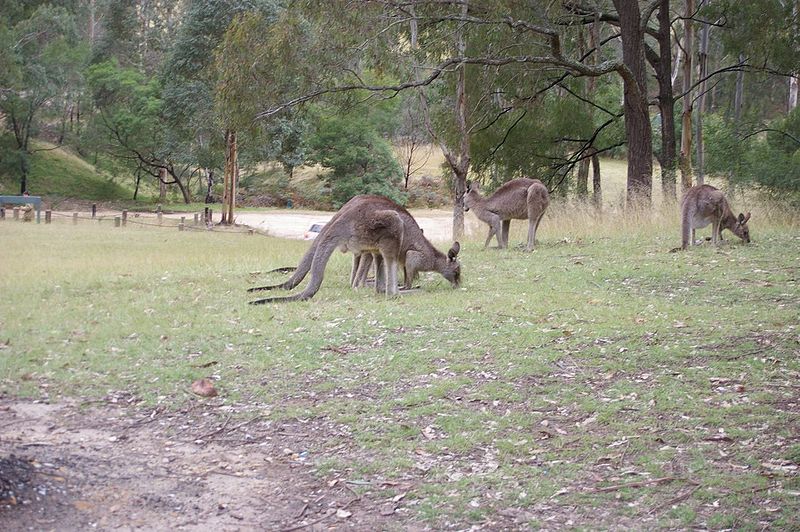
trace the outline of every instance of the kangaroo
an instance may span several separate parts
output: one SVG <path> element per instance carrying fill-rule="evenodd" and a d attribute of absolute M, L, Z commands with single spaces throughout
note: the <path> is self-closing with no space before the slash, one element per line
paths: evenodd
<path fill-rule="evenodd" d="M 529 223 L 526 251 L 534 250 L 536 231 L 540 221 L 549 203 L 549 192 L 541 181 L 528 178 L 520 178 L 509 181 L 496 190 L 489 198 L 484 198 L 480 193 L 477 183 L 469 183 L 464 198 L 464 205 L 465 211 L 473 210 L 478 218 L 489 225 L 489 234 L 483 247 L 488 247 L 492 237 L 496 235 L 499 248 L 507 248 L 510 223 L 511 219 L 528 219 Z"/>
<path fill-rule="evenodd" d="M 460 285 L 460 265 L 457 260 L 457 256 L 460 250 L 460 244 L 456 241 L 446 255 L 437 250 L 428 240 L 423 237 L 423 241 L 418 242 L 423 250 L 411 249 L 406 250 L 404 265 L 404 290 L 410 290 L 415 280 L 420 272 L 433 271 L 440 272 L 449 281 L 454 288 Z M 357 288 L 365 285 L 369 271 L 373 263 L 376 265 L 376 270 L 381 267 L 382 256 L 375 254 L 363 254 L 354 260 L 353 274 L 351 276 L 351 287 Z"/>
<path fill-rule="evenodd" d="M 259 304 L 307 300 L 314 296 L 321 285 L 326 267 L 331 255 L 337 248 L 344 252 L 351 252 L 357 255 L 365 253 L 381 253 L 383 267 L 377 272 L 382 281 L 376 284 L 377 291 L 384 291 L 388 297 L 398 295 L 397 280 L 397 269 L 404 237 L 403 219 L 395 210 L 377 209 L 366 213 L 353 208 L 343 208 L 323 229 L 316 238 L 310 262 L 311 280 L 302 292 L 286 297 L 269 298 L 252 301 L 251 304 Z"/>
<path fill-rule="evenodd" d="M 722 239 L 722 230 L 727 228 L 746 243 L 750 242 L 748 223 L 752 213 L 734 215 L 723 193 L 715 187 L 708 185 L 698 185 L 687 190 L 681 203 L 682 239 L 682 249 L 686 250 L 689 245 L 694 244 L 696 229 L 712 224 L 712 240 L 715 245 Z"/>
<path fill-rule="evenodd" d="M 460 246 L 456 242 L 446 256 L 438 251 L 424 236 L 422 230 L 408 211 L 388 198 L 374 195 L 359 195 L 348 201 L 325 226 L 336 224 L 342 216 L 355 216 L 379 210 L 390 210 L 398 213 L 403 222 L 403 242 L 400 252 L 400 263 L 404 265 L 405 278 L 404 287 L 410 287 L 415 274 L 421 271 L 437 271 L 450 282 L 454 288 L 460 285 L 460 266 L 457 257 Z M 292 275 L 287 281 L 275 285 L 249 288 L 247 292 L 278 289 L 291 289 L 297 286 L 309 272 L 318 246 L 323 240 L 323 233 L 320 233 L 302 259 Z M 374 256 L 380 261 L 382 254 L 367 251 L 355 253 L 350 278 L 351 286 L 355 287 L 363 285 Z M 376 290 L 383 290 L 383 268 L 378 266 L 376 278 Z M 413 271 L 410 278 L 407 262 L 409 257 Z"/>

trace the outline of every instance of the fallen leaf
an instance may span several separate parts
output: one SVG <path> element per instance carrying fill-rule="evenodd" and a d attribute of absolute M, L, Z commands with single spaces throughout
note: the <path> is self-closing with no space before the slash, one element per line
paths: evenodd
<path fill-rule="evenodd" d="M 77 500 L 73 502 L 73 506 L 77 509 L 81 511 L 88 511 L 92 509 L 93 505 L 90 503 L 86 501 L 81 500 Z"/>
<path fill-rule="evenodd" d="M 218 393 L 211 380 L 207 378 L 203 378 L 197 380 L 192 383 L 191 388 L 192 392 L 202 397 L 214 397 L 218 395 Z"/>
<path fill-rule="evenodd" d="M 392 503 L 384 503 L 380 508 L 380 515 L 385 516 L 389 516 L 394 514 L 396 509 L 396 506 Z"/>

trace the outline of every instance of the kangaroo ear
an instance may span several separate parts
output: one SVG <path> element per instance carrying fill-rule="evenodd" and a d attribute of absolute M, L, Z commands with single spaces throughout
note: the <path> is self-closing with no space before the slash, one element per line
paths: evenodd
<path fill-rule="evenodd" d="M 740 224 L 744 223 L 744 221 L 745 217 L 743 213 L 740 213 L 738 216 L 738 223 Z"/>
<path fill-rule="evenodd" d="M 748 222 L 751 216 L 751 214 L 749 211 L 744 217 L 744 218 L 741 223 L 744 224 Z"/>
<path fill-rule="evenodd" d="M 451 260 L 455 260 L 460 250 L 460 246 L 459 242 L 456 241 L 448 252 L 448 258 Z"/>
<path fill-rule="evenodd" d="M 472 187 L 472 181 L 467 181 L 466 184 L 466 192 L 469 193 Z"/>

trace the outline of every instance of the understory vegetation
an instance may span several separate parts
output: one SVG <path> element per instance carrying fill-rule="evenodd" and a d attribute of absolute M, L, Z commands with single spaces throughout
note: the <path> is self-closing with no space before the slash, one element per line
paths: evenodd
<path fill-rule="evenodd" d="M 3 310 L 0 316 L 0 394 L 52 401 L 69 398 L 92 404 L 122 397 L 131 408 L 179 410 L 193 404 L 218 416 L 235 414 L 241 421 L 264 416 L 249 426 L 256 439 L 303 432 L 305 468 L 322 478 L 396 482 L 398 501 L 410 514 L 436 528 L 489 524 L 511 517 L 521 526 L 598 527 L 788 529 L 799 527 L 798 379 L 800 375 L 800 241 L 795 214 L 753 207 L 752 244 L 745 245 L 728 233 L 718 249 L 707 243 L 685 252 L 669 252 L 681 243 L 675 210 L 639 217 L 607 209 L 600 224 L 594 214 L 554 204 L 540 227 L 538 249 L 528 254 L 513 246 L 524 241 L 524 224 L 513 225 L 510 250 L 482 249 L 485 226 L 476 227 L 460 253 L 464 285 L 455 291 L 436 274 L 420 278 L 420 290 L 389 301 L 369 290 L 352 291 L 348 285 L 350 258 L 337 253 L 330 262 L 323 287 L 312 301 L 281 306 L 249 307 L 246 287 L 282 280 L 271 268 L 296 264 L 308 244 L 254 235 L 167 231 L 138 226 L 0 223 Z M 221 395 L 204 400 L 189 392 L 191 382 L 210 376 Z"/>

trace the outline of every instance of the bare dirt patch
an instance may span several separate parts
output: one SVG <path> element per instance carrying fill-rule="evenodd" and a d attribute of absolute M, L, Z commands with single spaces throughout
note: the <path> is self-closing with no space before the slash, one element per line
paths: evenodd
<path fill-rule="evenodd" d="M 311 460 L 306 458 L 296 435 L 281 436 L 282 428 L 275 428 L 270 436 L 265 436 L 269 423 L 258 417 L 219 420 L 200 407 L 181 412 L 141 411 L 132 406 L 96 406 L 87 408 L 75 403 L 45 404 L 0 397 L 0 530 L 72 530 L 128 528 L 187 530 L 290 530 L 420 528 L 380 487 L 353 486 L 347 479 L 325 479 L 313 473 Z"/>

